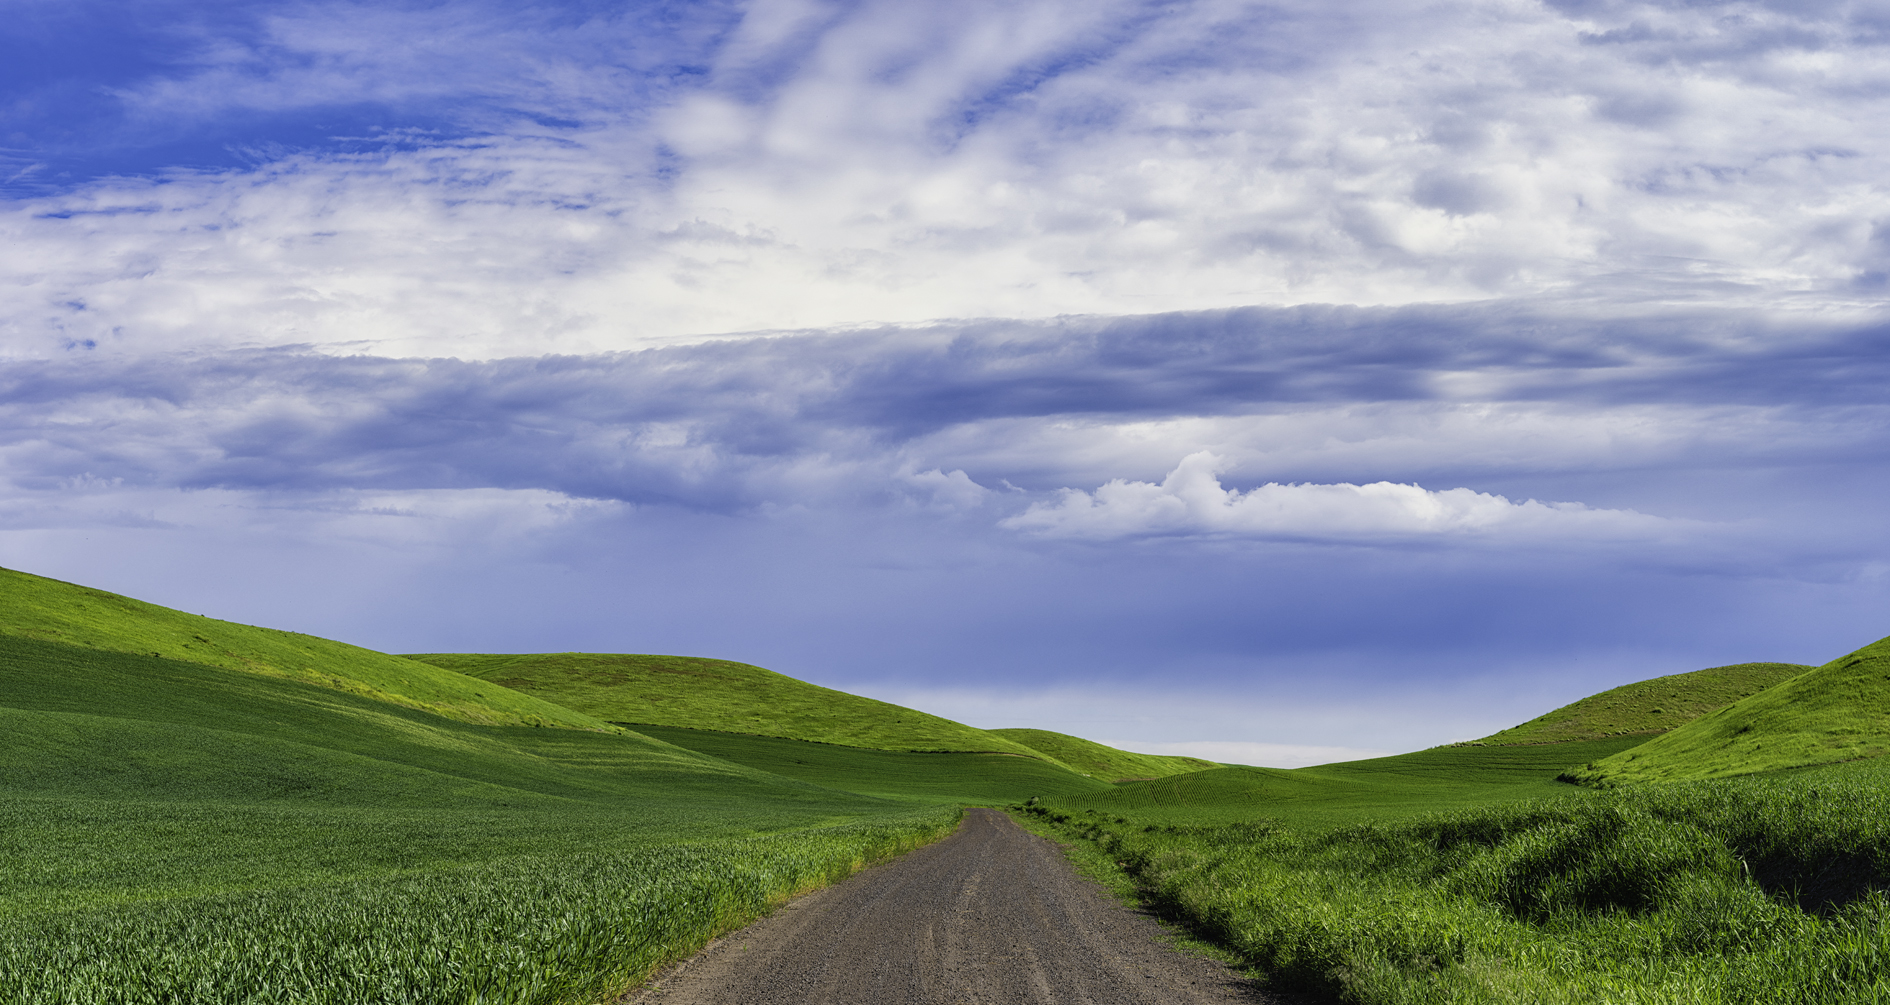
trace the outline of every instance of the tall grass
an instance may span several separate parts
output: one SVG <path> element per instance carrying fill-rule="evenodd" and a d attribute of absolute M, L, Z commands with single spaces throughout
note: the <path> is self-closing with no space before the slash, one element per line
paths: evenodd
<path fill-rule="evenodd" d="M 463 1005 L 467 1003 L 558 1005 L 601 1001 L 634 985 L 662 964 L 692 952 L 718 933 L 750 921 L 795 893 L 825 885 L 870 863 L 938 838 L 956 823 L 957 810 L 935 807 L 862 823 L 741 839 L 594 852 L 523 855 L 459 867 L 418 869 L 371 879 L 18 914 L 0 921 L 0 1001 L 22 1005 L 182 1005 L 207 1002 L 300 1005 Z"/>
<path fill-rule="evenodd" d="M 1890 842 L 1890 797 L 1873 771 L 1831 770 L 1787 776 L 1671 785 L 1503 805 L 1320 831 L 1262 822 L 1186 828 L 1144 818 L 1031 806 L 1028 811 L 1111 853 L 1156 904 L 1234 951 L 1279 984 L 1373 1005 L 1488 1002 L 1822 1003 L 1890 1001 Z"/>

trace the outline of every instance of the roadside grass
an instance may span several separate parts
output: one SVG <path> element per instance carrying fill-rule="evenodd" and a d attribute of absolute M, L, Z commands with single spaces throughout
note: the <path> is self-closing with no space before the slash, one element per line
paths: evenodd
<path fill-rule="evenodd" d="M 1046 759 L 1040 752 L 989 732 L 912 709 L 818 686 L 756 666 L 723 660 L 664 655 L 568 653 L 512 654 L 412 654 L 409 658 L 535 696 L 601 720 L 709 729 L 885 750 L 994 751 Z"/>
<path fill-rule="evenodd" d="M 794 894 L 950 832 L 958 806 L 875 799 L 765 773 L 630 733 L 477 725 L 300 682 L 187 662 L 15 638 L 0 644 L 0 932 L 0 1002 L 88 1005 L 203 1002 L 588 1003 L 633 985 L 650 971 Z"/>
<path fill-rule="evenodd" d="M 1570 773 L 1571 780 L 1601 786 L 1726 777 L 1879 757 L 1890 752 L 1890 638 L 1864 647 L 1625 752 L 1596 761 Z"/>
<path fill-rule="evenodd" d="M 1547 713 L 1535 719 L 1473 742 L 1491 745 L 1557 743 L 1629 735 L 1650 735 L 1669 731 L 1814 669 L 1808 665 L 1758 662 L 1717 667 L 1636 682 L 1593 695 Z"/>
<path fill-rule="evenodd" d="M 1310 991 L 1365 1005 L 1503 1002 L 1776 1003 L 1883 1002 L 1890 996 L 1890 768 L 1879 760 L 1735 779 L 1593 791 L 1562 785 L 1560 797 L 1542 798 L 1520 784 L 1491 784 L 1477 797 L 1468 765 L 1458 765 L 1458 808 L 1352 820 L 1264 805 L 1245 809 L 1245 819 L 1211 821 L 1165 806 L 1097 808 L 1092 797 L 1042 800 L 1012 811 L 1091 848 L 1137 886 L 1144 901 L 1224 948 L 1280 988 Z"/>
<path fill-rule="evenodd" d="M 1030 798 L 1107 790 L 1106 783 L 1036 759 L 1007 754 L 962 752 L 915 752 L 876 750 L 790 739 L 632 723 L 633 730 L 675 745 L 748 767 L 838 790 L 887 798 L 983 805 L 1000 805 Z"/>
<path fill-rule="evenodd" d="M 426 664 L 314 636 L 232 623 L 182 612 L 111 593 L 0 568 L 0 636 L 62 643 L 89 649 L 182 660 L 273 678 L 295 680 L 473 723 L 527 725 L 613 731 L 605 722 L 521 693 L 483 684 Z"/>
<path fill-rule="evenodd" d="M 1020 728 L 1003 728 L 985 731 L 1027 746 L 1092 777 L 1110 782 L 1144 780 L 1221 767 L 1220 763 L 1192 757 L 1144 754 L 1122 750 L 1082 738 L 1047 730 Z"/>

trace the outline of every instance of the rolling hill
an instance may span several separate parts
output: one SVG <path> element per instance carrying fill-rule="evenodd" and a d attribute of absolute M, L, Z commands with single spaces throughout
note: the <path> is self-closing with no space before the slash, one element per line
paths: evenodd
<path fill-rule="evenodd" d="M 986 731 L 1036 750 L 1091 777 L 1111 782 L 1145 780 L 1222 767 L 1219 763 L 1196 758 L 1135 753 L 1054 731 L 1023 728 L 1005 728 Z"/>
<path fill-rule="evenodd" d="M 1727 707 L 1718 710 L 1637 747 L 1571 771 L 1570 778 L 1586 784 L 1619 785 L 1641 782 L 1717 778 L 1871 758 L 1890 753 L 1890 640 L 1885 638 Z"/>
<path fill-rule="evenodd" d="M 1039 797 L 1106 790 L 1109 784 L 1046 761 L 1003 753 L 973 752 L 926 752 L 882 750 L 765 736 L 651 725 L 640 728 L 657 739 L 737 764 L 847 792 L 890 798 L 1001 804 Z"/>
<path fill-rule="evenodd" d="M 886 750 L 996 752 L 1061 762 L 1014 740 L 927 713 L 815 685 L 759 667 L 731 661 L 666 655 L 569 653 L 511 655 L 505 654 L 412 654 L 409 658 L 521 692 L 599 719 L 634 728 L 652 725 L 714 730 Z"/>
<path fill-rule="evenodd" d="M 431 665 L 309 635 L 238 624 L 182 612 L 103 591 L 0 568 L 0 636 L 55 642 L 87 649 L 185 661 L 255 675 L 298 681 L 472 723 L 537 726 L 614 731 L 608 723 L 523 693 L 487 686 Z"/>
<path fill-rule="evenodd" d="M 1761 662 L 1716 667 L 1632 683 L 1584 698 L 1530 721 L 1473 742 L 1485 745 L 1511 745 L 1595 740 L 1607 737 L 1664 733 L 1765 690 L 1813 668 L 1805 665 Z"/>

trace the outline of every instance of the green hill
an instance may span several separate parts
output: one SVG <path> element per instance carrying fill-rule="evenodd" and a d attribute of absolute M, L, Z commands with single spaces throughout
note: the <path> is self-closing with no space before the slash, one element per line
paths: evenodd
<path fill-rule="evenodd" d="M 871 798 L 757 770 L 629 732 L 476 724 L 277 674 L 0 634 L 0 830 L 5 832 L 6 864 L 0 879 L 0 1002 L 85 1004 L 208 1001 L 395 1001 L 431 1005 L 479 1000 L 536 1003 L 616 1000 L 657 967 L 788 898 L 950 831 L 956 807 Z"/>
<path fill-rule="evenodd" d="M 1002 804 L 1043 796 L 1077 794 L 1108 789 L 1108 784 L 1042 760 L 1001 753 L 892 751 L 773 737 L 653 725 L 638 725 L 638 731 L 673 744 L 742 765 L 839 790 L 877 796 L 991 804 Z"/>
<path fill-rule="evenodd" d="M 317 637 L 227 622 L 166 608 L 111 593 L 0 568 L 0 635 L 68 644 L 95 650 L 163 657 L 264 676 L 299 681 L 473 723 L 544 726 L 613 731 L 605 722 L 521 693 L 470 682 L 466 677 L 423 663 Z"/>
<path fill-rule="evenodd" d="M 923 712 L 815 685 L 759 667 L 723 660 L 663 655 L 566 653 L 512 655 L 506 654 L 412 654 L 410 658 L 496 684 L 614 723 L 661 725 L 778 737 L 884 750 L 1001 752 L 1043 759 L 1042 753 L 995 734 Z"/>
<path fill-rule="evenodd" d="M 1588 697 L 1474 743 L 1490 745 L 1558 743 L 1627 735 L 1652 735 L 1666 732 L 1765 690 L 1813 668 L 1805 665 L 1761 662 L 1723 666 L 1631 683 Z"/>
<path fill-rule="evenodd" d="M 1196 758 L 1145 754 L 1126 751 L 1077 737 L 1047 730 L 1020 728 L 1005 728 L 986 731 L 1029 747 L 1092 777 L 1112 782 L 1145 780 L 1222 767 L 1219 763 Z"/>
<path fill-rule="evenodd" d="M 1497 747 L 1450 746 L 1387 757 L 1288 770 L 1231 766 L 1122 785 L 1105 792 L 1047 799 L 1046 806 L 1064 811 L 1092 812 L 1105 816 L 1128 814 L 1140 821 L 1198 825 L 1264 820 L 1319 826 L 1388 819 L 1445 810 L 1581 793 L 1557 778 L 1570 768 L 1641 744 L 1643 737 L 1632 736 L 1566 743 Z"/>
<path fill-rule="evenodd" d="M 1715 778 L 1877 757 L 1890 751 L 1890 640 L 1886 638 L 1631 749 L 1572 772 L 1570 778 L 1589 784 L 1615 785 L 1639 782 Z"/>

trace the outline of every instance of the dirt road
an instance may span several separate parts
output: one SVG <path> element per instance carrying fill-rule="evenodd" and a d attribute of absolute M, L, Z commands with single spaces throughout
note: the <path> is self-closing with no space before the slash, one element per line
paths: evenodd
<path fill-rule="evenodd" d="M 627 1001 L 664 1005 L 1170 1005 L 1217 1005 L 1271 1001 L 1220 964 L 1178 953 L 1157 942 L 1163 930 L 1152 920 L 1120 907 L 1102 888 L 1077 876 L 1055 846 L 1024 831 L 999 812 L 973 809 L 953 836 L 792 903 L 769 918 L 723 939 Z"/>

